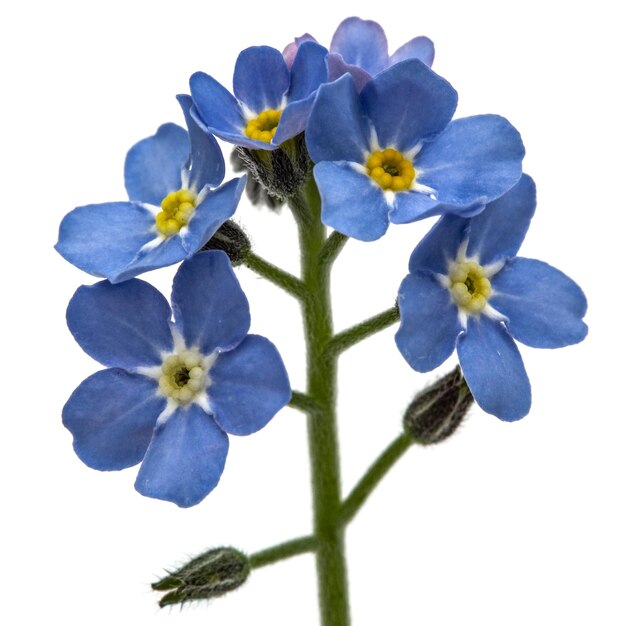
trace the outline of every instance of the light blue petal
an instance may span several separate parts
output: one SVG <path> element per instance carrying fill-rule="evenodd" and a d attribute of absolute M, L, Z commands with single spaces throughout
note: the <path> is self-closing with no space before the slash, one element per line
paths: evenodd
<path fill-rule="evenodd" d="M 586 298 L 579 286 L 562 272 L 543 262 L 519 257 L 508 262 L 502 270 L 492 278 L 492 285 L 495 292 L 489 303 L 497 310 L 508 317 L 508 329 L 514 338 L 529 346 L 540 348 L 555 348 L 578 343 L 587 336 L 587 326 L 582 320 L 587 308 Z"/>
<path fill-rule="evenodd" d="M 441 365 L 453 352 L 458 335 L 461 330 L 456 306 L 452 304 L 449 292 L 437 282 L 433 275 L 427 272 L 416 272 L 407 276 L 401 284 L 398 297 L 401 324 L 395 338 L 398 349 L 412 368 L 420 372 L 427 372 Z"/>
<path fill-rule="evenodd" d="M 358 94 L 351 76 L 345 75 L 334 82 L 320 86 L 306 128 L 306 141 L 308 150 L 313 161 L 317 163 L 321 161 L 351 161 L 363 164 L 365 154 L 369 149 L 370 130 L 368 122 L 362 112 Z"/>
<path fill-rule="evenodd" d="M 182 244 L 180 236 L 174 235 L 164 240 L 156 246 L 142 249 L 135 257 L 125 268 L 120 270 L 116 275 L 109 278 L 112 283 L 119 283 L 139 275 L 139 274 L 178 263 L 189 255 Z"/>
<path fill-rule="evenodd" d="M 177 99 L 183 111 L 188 129 L 191 149 L 190 187 L 199 192 L 206 185 L 217 187 L 223 180 L 225 171 L 225 163 L 220 149 L 214 137 L 204 132 L 198 125 L 190 114 L 190 110 L 193 104 L 192 98 L 187 95 L 178 95 Z"/>
<path fill-rule="evenodd" d="M 355 171 L 352 164 L 344 162 L 335 163 L 329 162 L 321 162 L 314 167 L 314 176 L 318 186 L 322 202 L 322 222 L 347 236 L 364 241 L 373 241 L 383 236 L 387 230 L 389 223 L 388 216 L 389 208 L 382 189 L 365 174 Z"/>
<path fill-rule="evenodd" d="M 476 202 L 486 203 L 499 197 L 520 180 L 524 149 L 519 132 L 505 119 L 495 115 L 483 115 L 454 120 L 432 143 L 426 144 L 414 161 L 421 172 L 418 182 L 435 189 L 439 201 L 446 204 L 465 207 Z"/>
<path fill-rule="evenodd" d="M 307 98 L 302 100 L 289 103 L 283 111 L 277 129 L 271 143 L 277 146 L 304 131 L 317 93 L 313 93 Z"/>
<path fill-rule="evenodd" d="M 168 193 L 180 189 L 181 185 L 181 172 L 185 166 L 189 157 L 190 146 L 187 132 L 183 128 L 171 123 L 160 126 L 155 135 L 142 140 L 133 146 L 127 154 L 124 169 L 125 184 L 130 200 L 143 202 L 158 206 Z"/>
<path fill-rule="evenodd" d="M 482 315 L 478 318 L 469 316 L 467 330 L 459 339 L 457 347 L 461 367 L 467 383 L 478 405 L 485 411 L 505 421 L 514 421 L 523 417 L 529 412 L 531 403 L 531 387 L 519 351 L 513 340 L 502 323 Z"/>
<path fill-rule="evenodd" d="M 205 355 L 213 353 L 216 349 L 229 350 L 238 345 L 247 335 L 250 324 L 250 317 L 248 301 L 239 284 L 227 255 L 220 251 L 210 251 L 197 254 L 183 263 L 174 277 L 172 297 L 172 305 L 177 325 L 189 347 L 195 346 Z"/>
<path fill-rule="evenodd" d="M 276 347 L 266 338 L 254 335 L 248 335 L 241 344 L 231 351 L 220 354 L 210 371 L 211 384 L 208 391 L 212 411 L 216 422 L 227 433 L 235 435 L 248 435 L 263 428 L 277 412 L 287 404 L 291 397 L 291 388 L 285 367 Z"/>
<path fill-rule="evenodd" d="M 77 267 L 95 276 L 107 278 L 113 282 L 133 259 L 145 244 L 154 239 L 154 215 L 140 204 L 128 202 L 115 202 L 78 207 L 64 217 L 60 225 L 59 238 L 55 248 L 65 259 Z"/>
<path fill-rule="evenodd" d="M 219 137 L 221 133 L 240 135 L 246 124 L 242 109 L 238 101 L 217 81 L 203 72 L 196 72 L 190 78 L 190 90 L 194 106 L 191 113 L 197 112 L 199 120 L 194 116 L 195 121 L 201 121 L 208 129 Z"/>
<path fill-rule="evenodd" d="M 514 187 L 499 198 L 487 205 L 483 212 L 471 219 L 468 252 L 469 256 L 478 255 L 480 264 L 489 264 L 501 259 L 513 257 L 519 249 L 528 229 L 536 207 L 536 189 L 533 180 L 527 175 L 522 175 L 521 179 Z"/>
<path fill-rule="evenodd" d="M 224 131 L 216 127 L 210 127 L 206 125 L 195 106 L 190 109 L 190 115 L 202 131 L 208 134 L 213 134 L 219 138 L 239 146 L 247 147 L 252 149 L 273 150 L 279 146 L 273 144 L 251 139 L 244 134 L 245 121 L 242 122 L 243 126 L 239 129 L 232 131 Z"/>
<path fill-rule="evenodd" d="M 351 17 L 342 21 L 335 32 L 330 47 L 331 52 L 341 54 L 346 63 L 360 67 L 373 76 L 385 69 L 389 62 L 387 41 L 384 31 L 380 25 L 373 21 L 361 19 L 357 17 Z"/>
<path fill-rule="evenodd" d="M 457 105 L 457 94 L 450 84 L 417 59 L 411 59 L 394 65 L 377 76 L 364 87 L 361 96 L 364 110 L 372 122 L 377 134 L 379 143 L 382 148 L 393 147 L 400 151 L 406 151 L 416 146 L 420 141 L 430 139 L 442 131 L 451 120 Z"/>
<path fill-rule="evenodd" d="M 266 46 L 255 46 L 243 50 L 239 55 L 235 65 L 233 81 L 234 95 L 254 113 L 258 114 L 267 109 L 280 109 L 283 98 L 289 88 L 289 71 L 281 53 L 276 49 Z"/>
<path fill-rule="evenodd" d="M 288 96 L 289 101 L 303 100 L 309 96 L 312 92 L 316 91 L 321 84 L 327 82 L 328 77 L 325 59 L 326 59 L 327 51 L 324 47 L 313 41 L 305 41 L 300 45 L 291 70 L 290 84 Z"/>
<path fill-rule="evenodd" d="M 417 36 L 402 46 L 390 57 L 390 66 L 410 58 L 417 58 L 429 67 L 433 64 L 435 51 L 433 42 L 428 38 L 424 36 Z"/>
<path fill-rule="evenodd" d="M 89 467 L 100 470 L 120 470 L 137 464 L 142 460 L 149 445 L 157 418 L 165 407 L 165 399 L 156 395 L 158 386 L 156 382 L 144 376 L 129 373 L 122 369 L 115 368 L 98 372 L 84 380 L 70 397 L 63 410 L 63 423 L 73 435 L 73 444 L 76 454 Z"/>
<path fill-rule="evenodd" d="M 330 82 L 335 80 L 347 73 L 351 75 L 354 81 L 357 91 L 360 92 L 368 82 L 372 79 L 371 75 L 361 68 L 345 63 L 341 54 L 329 53 L 326 60 L 328 71 L 328 81 Z"/>
<path fill-rule="evenodd" d="M 469 224 L 469 220 L 460 217 L 449 215 L 441 218 L 431 229 L 415 248 L 410 258 L 409 265 L 409 271 L 413 273 L 422 270 L 427 270 L 444 275 L 448 275 L 449 263 L 455 259 L 461 243 L 465 240 Z"/>
<path fill-rule="evenodd" d="M 218 483 L 224 468 L 229 446 L 227 435 L 216 425 L 213 419 L 196 404 L 185 407 L 181 407 L 163 423 L 158 425 L 143 461 L 135 483 L 136 490 L 144 496 L 170 501 L 181 507 L 189 507 L 199 503 Z"/>
<path fill-rule="evenodd" d="M 188 256 L 196 252 L 211 238 L 224 222 L 234 214 L 246 185 L 246 175 L 229 181 L 215 191 L 209 191 L 206 197 L 201 204 L 197 206 L 194 214 L 189 222 L 186 231 L 182 237 L 182 245 Z"/>
<path fill-rule="evenodd" d="M 137 278 L 116 285 L 103 281 L 90 286 L 80 286 L 70 301 L 67 310 L 67 324 L 72 334 L 83 350 L 93 358 L 106 366 L 129 369 L 142 366 L 161 365 L 161 352 L 173 350 L 173 342 L 169 324 L 171 313 L 169 305 L 163 296 L 151 285 Z"/>
<path fill-rule="evenodd" d="M 433 200 L 429 195 L 421 192 L 412 191 L 396 193 L 393 207 L 390 214 L 390 219 L 392 223 L 400 224 L 411 223 L 424 218 L 432 216 L 434 211 L 441 205 L 437 200 Z"/>

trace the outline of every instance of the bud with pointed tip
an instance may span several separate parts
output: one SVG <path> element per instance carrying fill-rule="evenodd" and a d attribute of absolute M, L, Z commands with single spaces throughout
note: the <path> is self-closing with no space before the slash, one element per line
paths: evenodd
<path fill-rule="evenodd" d="M 167 592 L 159 601 L 159 606 L 163 607 L 174 604 L 182 604 L 195 600 L 206 600 L 218 597 L 241 586 L 246 580 L 250 572 L 250 562 L 248 557 L 239 551 L 229 547 L 221 547 L 209 551 L 193 559 L 188 563 L 152 585 L 153 590 Z"/>
<path fill-rule="evenodd" d="M 403 419 L 405 431 L 414 438 L 417 443 L 428 445 L 441 442 L 451 436 L 458 427 L 466 414 L 473 401 L 473 397 L 464 379 L 459 366 L 417 395 L 406 411 Z"/>

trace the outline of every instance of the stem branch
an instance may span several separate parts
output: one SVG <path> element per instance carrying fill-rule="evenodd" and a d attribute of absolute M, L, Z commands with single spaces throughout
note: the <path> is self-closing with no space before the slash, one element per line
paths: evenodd
<path fill-rule="evenodd" d="M 408 434 L 404 433 L 399 436 L 387 447 L 370 467 L 345 500 L 341 509 L 341 521 L 346 526 L 355 516 L 376 487 L 394 465 L 403 455 L 412 444 L 413 440 Z"/>

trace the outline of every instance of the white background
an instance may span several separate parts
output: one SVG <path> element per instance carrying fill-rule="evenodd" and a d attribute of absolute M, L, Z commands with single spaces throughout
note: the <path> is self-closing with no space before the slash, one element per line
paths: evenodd
<path fill-rule="evenodd" d="M 310 531 L 310 506 L 304 417 L 286 408 L 262 433 L 234 439 L 221 483 L 199 506 L 189 510 L 139 496 L 132 488 L 136 470 L 99 474 L 80 463 L 60 419 L 63 403 L 82 379 L 100 367 L 80 351 L 64 325 L 65 306 L 77 286 L 94 280 L 66 263 L 52 250 L 61 216 L 77 205 L 125 198 L 121 168 L 127 148 L 166 121 L 183 122 L 173 95 L 188 91 L 187 80 L 192 71 L 205 70 L 229 87 L 236 54 L 249 45 L 268 44 L 280 48 L 307 30 L 327 45 L 340 19 L 353 14 L 377 20 L 386 28 L 392 50 L 420 33 L 432 37 L 437 51 L 434 68 L 460 91 L 458 114 L 502 113 L 521 131 L 527 148 L 525 170 L 537 180 L 539 210 L 521 253 L 557 265 L 581 284 L 589 297 L 589 337 L 583 344 L 557 351 L 521 350 L 533 385 L 533 411 L 521 422 L 507 425 L 475 408 L 457 436 L 439 447 L 409 451 L 350 526 L 347 538 L 354 625 L 429 625 L 624 624 L 625 546 L 623 328 L 625 199 L 623 30 L 613 2 L 366 2 L 323 3 L 267 2 L 55 2 L 6 3 L 0 11 L 2 208 L 2 426 L 0 446 L 2 493 L 0 568 L 3 592 L 0 621 L 12 625 L 48 623 L 55 617 L 67 624 L 120 624 L 313 626 L 318 623 L 313 558 L 300 557 L 254 573 L 244 588 L 210 605 L 159 611 L 149 585 L 163 570 L 208 547 L 230 544 L 250 552 Z M 346 354 L 340 361 L 340 424 L 345 489 L 349 489 L 381 449 L 397 434 L 403 410 L 415 392 L 437 376 L 413 373 L 396 351 L 392 328 Z M 391 306 L 411 251 L 431 222 L 394 227 L 376 243 L 349 242 L 333 274 L 338 330 Z M 293 303 L 244 269 L 238 273 L 251 301 L 254 332 L 267 335 L 280 347 L 295 388 L 303 388 L 303 361 L 298 309 Z M 237 215 L 252 234 L 257 252 L 297 273 L 293 226 L 288 212 L 278 216 L 243 205 Z M 151 273 L 146 278 L 168 293 L 174 269 Z"/>

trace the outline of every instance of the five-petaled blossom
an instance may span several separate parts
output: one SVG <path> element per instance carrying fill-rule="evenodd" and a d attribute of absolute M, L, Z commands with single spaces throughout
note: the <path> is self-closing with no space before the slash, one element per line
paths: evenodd
<path fill-rule="evenodd" d="M 71 332 L 84 351 L 109 368 L 88 377 L 74 392 L 63 409 L 63 423 L 73 433 L 75 453 L 90 467 L 101 470 L 118 470 L 142 463 L 134 486 L 142 495 L 171 501 L 184 508 L 197 504 L 217 485 L 223 470 L 229 443 L 227 434 L 248 435 L 260 429 L 288 402 L 292 393 L 285 368 L 276 347 L 264 337 L 248 334 L 250 319 L 248 303 L 225 254 L 219 251 L 202 252 L 182 264 L 174 279 L 172 300 L 175 322 L 171 322 L 172 310 L 163 296 L 149 284 L 136 278 L 116 285 L 106 281 L 79 288 L 68 305 L 67 320 Z"/>
<path fill-rule="evenodd" d="M 315 42 L 307 42 L 300 46 L 290 69 L 279 51 L 267 46 L 250 47 L 240 53 L 235 65 L 233 81 L 234 98 L 217 80 L 202 72 L 197 72 L 190 77 L 190 87 L 194 105 L 191 112 L 197 122 L 205 131 L 236 145 L 259 150 L 273 150 L 287 140 L 303 132 L 318 86 L 327 80 L 326 58 L 327 50 Z"/>
<path fill-rule="evenodd" d="M 587 326 L 582 320 L 586 310 L 586 299 L 578 285 L 558 270 L 543 262 L 515 256 L 524 238 L 536 206 L 535 186 L 531 178 L 524 175 L 516 186 L 475 217 L 468 219 L 456 216 L 444 216 L 418 245 L 411 256 L 408 275 L 400 287 L 398 302 L 400 311 L 401 325 L 396 335 L 397 346 L 408 363 L 419 372 L 429 371 L 443 363 L 456 348 L 465 379 L 477 403 L 487 412 L 507 421 L 519 419 L 529 412 L 531 401 L 530 383 L 514 339 L 531 347 L 555 348 L 577 343 L 587 335 Z"/>
<path fill-rule="evenodd" d="M 173 264 L 190 257 L 202 247 L 235 211 L 245 186 L 245 177 L 234 179 L 216 189 L 223 179 L 225 167 L 223 157 L 215 139 L 202 132 L 190 116 L 191 100 L 190 96 L 178 96 L 190 132 L 172 123 L 162 125 L 155 135 L 138 142 L 128 152 L 125 163 L 125 184 L 130 200 L 81 206 L 66 215 L 61 224 L 56 250 L 67 260 L 79 268 L 95 276 L 108 278 L 112 283 L 121 282 L 147 271 Z"/>
<path fill-rule="evenodd" d="M 371 78 L 392 65 L 410 58 L 416 58 L 431 67 L 434 59 L 434 46 L 432 41 L 424 36 L 415 37 L 403 45 L 393 54 L 389 56 L 387 39 L 382 27 L 376 22 L 355 17 L 348 17 L 340 23 L 332 38 L 327 59 L 329 81 L 333 81 L 346 73 L 351 73 L 359 92 Z M 283 52 L 287 65 L 291 66 L 300 45 L 306 41 L 316 41 L 308 32 L 288 45 Z"/>
<path fill-rule="evenodd" d="M 470 216 L 510 189 L 520 178 L 524 148 L 519 134 L 507 120 L 497 115 L 480 115 L 450 121 L 456 108 L 457 94 L 450 84 L 417 59 L 410 59 L 396 64 L 371 80 L 359 95 L 352 78 L 348 75 L 320 87 L 306 129 L 307 148 L 315 164 L 314 174 L 322 200 L 322 222 L 344 234 L 365 241 L 377 240 L 386 232 L 390 222 L 407 223 L 438 214 L 452 213 Z"/>

